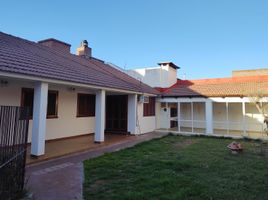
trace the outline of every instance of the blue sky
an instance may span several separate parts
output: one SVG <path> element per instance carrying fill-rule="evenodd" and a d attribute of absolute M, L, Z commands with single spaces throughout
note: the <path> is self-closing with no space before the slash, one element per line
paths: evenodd
<path fill-rule="evenodd" d="M 179 78 L 186 74 L 186 79 L 193 79 L 230 76 L 232 70 L 242 69 L 263 68 L 268 67 L 268 1 L 254 0 L 126 0 L 95 0 L 65 1 L 57 0 L 35 1 L 31 0 L 23 1 L 8 0 L 0 2 L 0 31 L 35 41 L 53 37 L 71 44 L 73 53 L 81 40 L 87 39 L 93 50 L 94 56 L 128 69 L 138 67 L 155 66 L 157 62 L 166 61 L 171 61 L 180 66 Z"/>

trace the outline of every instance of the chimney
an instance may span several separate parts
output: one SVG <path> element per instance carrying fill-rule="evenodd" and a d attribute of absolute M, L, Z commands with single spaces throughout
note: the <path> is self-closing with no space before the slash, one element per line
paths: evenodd
<path fill-rule="evenodd" d="M 44 40 L 38 41 L 38 43 L 43 45 L 54 49 L 58 51 L 67 52 L 65 53 L 70 53 L 70 49 L 71 45 L 67 43 L 63 42 L 53 38 L 48 38 L 50 39 L 46 39 Z"/>
<path fill-rule="evenodd" d="M 83 40 L 81 43 L 80 47 L 77 48 L 76 54 L 79 56 L 85 57 L 86 58 L 90 58 L 92 55 L 92 50 L 89 46 L 88 48 L 88 44 L 87 40 Z"/>

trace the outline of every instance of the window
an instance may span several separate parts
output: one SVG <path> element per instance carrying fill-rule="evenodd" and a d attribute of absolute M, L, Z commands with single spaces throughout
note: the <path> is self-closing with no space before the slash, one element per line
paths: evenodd
<path fill-rule="evenodd" d="M 155 116 L 155 97 L 149 97 L 149 103 L 144 103 L 143 106 L 144 104 L 143 115 L 146 116 Z"/>
<path fill-rule="evenodd" d="M 177 117 L 177 108 L 171 107 L 170 110 L 170 117 Z"/>
<path fill-rule="evenodd" d="M 95 95 L 89 94 L 78 94 L 77 99 L 77 117 L 84 117 L 95 116 Z"/>
<path fill-rule="evenodd" d="M 58 104 L 58 91 L 48 91 L 48 95 L 47 110 L 47 118 L 57 118 L 57 117 L 58 112 L 57 114 L 58 108 L 57 110 Z"/>
<path fill-rule="evenodd" d="M 33 104 L 34 94 L 34 90 L 32 89 L 27 88 L 23 88 L 22 91 L 21 102 L 21 106 L 24 107 L 28 107 L 30 111 L 29 110 L 30 114 L 30 118 L 32 118 L 33 114 Z"/>
<path fill-rule="evenodd" d="M 47 118 L 57 118 L 58 102 L 58 91 L 50 91 L 49 89 L 48 94 L 47 112 Z M 24 107 L 29 107 L 30 111 L 30 116 L 32 119 L 33 113 L 33 109 L 34 93 L 34 89 L 28 88 L 22 88 L 21 106 Z"/>

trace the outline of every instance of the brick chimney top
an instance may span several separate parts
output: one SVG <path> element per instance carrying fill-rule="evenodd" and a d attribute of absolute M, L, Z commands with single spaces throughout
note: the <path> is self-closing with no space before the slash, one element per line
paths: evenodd
<path fill-rule="evenodd" d="M 48 39 L 43 40 L 37 42 L 42 45 L 50 47 L 58 51 L 66 52 L 70 53 L 70 49 L 71 45 L 67 43 L 61 41 L 53 38 L 50 38 Z"/>
<path fill-rule="evenodd" d="M 83 40 L 80 45 L 81 46 L 77 48 L 76 55 L 81 56 L 87 58 L 91 58 L 92 54 L 92 50 L 89 46 L 88 48 L 88 44 L 87 40 Z"/>

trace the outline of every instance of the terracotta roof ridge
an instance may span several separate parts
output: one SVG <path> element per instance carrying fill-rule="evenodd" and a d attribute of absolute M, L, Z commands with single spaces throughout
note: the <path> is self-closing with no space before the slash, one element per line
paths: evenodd
<path fill-rule="evenodd" d="M 253 81 L 257 81 L 259 80 L 260 82 L 266 80 L 268 80 L 268 75 L 260 75 L 256 76 L 248 76 L 232 77 L 218 78 L 200 79 L 186 80 L 182 80 L 178 79 L 177 82 L 177 84 L 190 84 L 188 85 L 195 84 L 212 84 L 227 83 L 231 83 L 229 82 L 235 83 L 242 82 Z"/>

